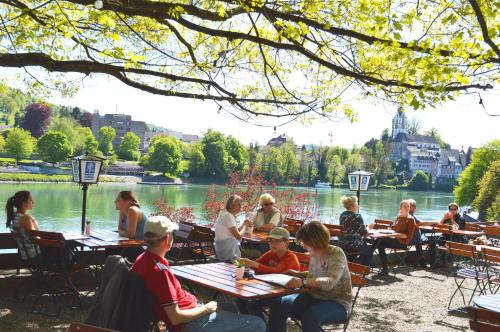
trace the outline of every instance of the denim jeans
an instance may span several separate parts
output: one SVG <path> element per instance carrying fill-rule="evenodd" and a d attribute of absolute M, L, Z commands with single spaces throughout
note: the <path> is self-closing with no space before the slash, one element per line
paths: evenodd
<path fill-rule="evenodd" d="M 264 308 L 269 307 L 275 299 L 269 298 L 270 299 L 254 300 L 243 300 L 239 298 L 236 298 L 236 306 L 238 307 L 238 311 L 242 314 L 248 314 L 256 316 L 265 319 L 263 312 Z"/>
<path fill-rule="evenodd" d="M 274 301 L 271 306 L 269 324 L 269 331 L 276 332 L 286 332 L 286 321 L 288 317 L 297 318 L 301 321 L 303 331 L 312 332 L 320 332 L 322 326 L 327 324 L 344 322 L 347 318 L 347 311 L 341 304 L 335 301 L 327 300 L 319 300 L 306 293 L 301 294 L 294 294 L 283 297 Z"/>
<path fill-rule="evenodd" d="M 266 332 L 266 323 L 260 318 L 255 316 L 238 314 L 225 311 L 216 311 L 216 312 L 202 316 L 192 321 L 186 325 L 186 332 L 195 332 L 199 331 L 208 332 L 227 332 L 231 331 L 246 332 Z"/>

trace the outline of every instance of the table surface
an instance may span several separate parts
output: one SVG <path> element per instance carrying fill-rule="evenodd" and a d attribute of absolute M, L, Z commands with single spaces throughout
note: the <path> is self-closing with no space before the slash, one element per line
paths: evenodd
<path fill-rule="evenodd" d="M 459 230 L 449 230 L 450 235 L 451 234 L 457 235 L 474 236 L 481 236 L 487 234 L 483 231 L 479 231 Z M 425 231 L 429 231 L 431 232 L 436 231 L 440 233 L 446 232 L 446 228 L 445 230 L 438 228 L 435 229 L 433 226 L 429 225 L 425 225 L 423 226 L 419 226 L 419 229 Z"/>
<path fill-rule="evenodd" d="M 235 265 L 227 263 L 211 263 L 207 264 L 187 265 L 171 266 L 170 268 L 174 275 L 179 278 L 231 296 L 247 300 L 253 300 L 267 298 L 277 297 L 304 291 L 297 289 L 287 289 L 283 287 L 254 279 L 249 279 L 235 280 L 234 276 L 235 272 Z"/>
<path fill-rule="evenodd" d="M 70 240 L 68 239 L 74 240 L 77 244 L 86 246 L 92 249 L 105 248 L 118 248 L 135 247 L 144 245 L 144 241 L 140 240 L 131 239 L 124 237 L 120 236 L 117 232 L 109 230 L 91 230 L 90 235 L 86 237 L 79 233 L 64 233 L 65 239 Z"/>
<path fill-rule="evenodd" d="M 248 235 L 244 233 L 242 237 L 243 240 L 248 242 L 259 243 L 267 243 L 267 238 L 269 234 L 270 233 L 264 232 L 253 232 L 251 236 Z M 290 236 L 289 240 L 292 242 L 295 241 L 295 237 Z"/>
<path fill-rule="evenodd" d="M 390 230 L 373 230 L 373 229 L 368 232 L 367 237 L 374 238 L 372 239 L 390 238 L 403 239 L 407 239 L 407 235 L 403 233 L 389 232 L 388 231 Z"/>
<path fill-rule="evenodd" d="M 495 312 L 500 313 L 500 295 L 498 294 L 489 294 L 491 295 L 486 295 L 475 297 L 473 300 L 475 305 L 481 308 L 490 310 Z"/>

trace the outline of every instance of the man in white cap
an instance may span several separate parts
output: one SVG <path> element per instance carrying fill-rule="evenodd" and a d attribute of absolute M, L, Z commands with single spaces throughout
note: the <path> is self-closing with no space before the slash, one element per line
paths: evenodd
<path fill-rule="evenodd" d="M 265 331 L 266 327 L 265 322 L 260 318 L 255 316 L 238 314 L 222 311 L 217 311 L 217 302 L 213 301 L 206 304 L 200 303 L 196 297 L 183 289 L 174 274 L 170 271 L 168 262 L 164 257 L 171 248 L 173 241 L 173 232 L 179 227 L 166 217 L 156 216 L 148 219 L 144 226 L 144 240 L 147 246 L 147 250 L 137 258 L 132 268 L 133 271 L 142 277 L 148 290 L 152 293 L 155 299 L 154 310 L 155 315 L 166 324 L 168 331 L 172 332 L 217 331 L 238 331 L 242 332 Z"/>

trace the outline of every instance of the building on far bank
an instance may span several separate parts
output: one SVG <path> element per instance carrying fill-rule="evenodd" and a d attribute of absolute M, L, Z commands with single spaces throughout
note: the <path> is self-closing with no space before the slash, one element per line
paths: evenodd
<path fill-rule="evenodd" d="M 275 147 L 279 147 L 289 141 L 290 141 L 290 139 L 286 134 L 282 134 L 277 137 L 271 138 L 267 144 L 267 146 Z"/>
<path fill-rule="evenodd" d="M 450 182 L 454 181 L 470 162 L 471 149 L 470 147 L 467 153 L 454 149 L 442 149 L 439 143 L 433 135 L 415 135 L 409 134 L 407 129 L 408 123 L 406 116 L 400 106 L 392 122 L 392 147 L 391 160 L 395 162 L 407 159 L 411 175 L 415 174 L 416 170 L 421 170 L 430 175 L 434 181 L 443 182 Z"/>
<path fill-rule="evenodd" d="M 142 152 L 145 148 L 145 135 L 147 127 L 145 121 L 133 121 L 130 115 L 120 114 L 106 114 L 102 117 L 97 111 L 92 114 L 91 129 L 94 136 L 98 140 L 99 129 L 104 126 L 109 126 L 115 129 L 116 135 L 113 144 L 113 149 L 118 150 L 121 141 L 127 132 L 132 132 L 140 138 L 140 144 L 139 148 Z"/>

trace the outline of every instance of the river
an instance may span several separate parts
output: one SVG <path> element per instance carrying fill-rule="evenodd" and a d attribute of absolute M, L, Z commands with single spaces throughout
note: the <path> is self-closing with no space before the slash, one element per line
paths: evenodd
<path fill-rule="evenodd" d="M 93 227 L 108 229 L 116 228 L 117 221 L 117 212 L 114 206 L 114 200 L 118 192 L 122 190 L 133 190 L 136 194 L 144 211 L 148 213 L 153 212 L 152 201 L 166 195 L 170 206 L 193 208 L 198 218 L 203 219 L 203 205 L 208 185 L 159 186 L 117 183 L 102 183 L 97 185 L 92 185 L 88 191 L 87 218 L 91 220 Z M 4 223 L 6 219 L 5 208 L 6 200 L 18 190 L 31 190 L 35 203 L 31 213 L 39 222 L 41 229 L 51 231 L 79 231 L 81 223 L 82 193 L 77 184 L 69 183 L 0 183 L 0 203 L 2 207 L 0 211 L 0 232 L 7 232 Z M 362 192 L 360 203 L 360 212 L 367 224 L 372 222 L 376 218 L 394 219 L 399 210 L 399 202 L 404 199 L 412 198 L 417 201 L 417 217 L 422 220 L 433 220 L 440 219 L 447 208 L 447 204 L 453 201 L 453 193 L 431 192 L 422 192 L 395 190 L 379 190 L 371 189 L 367 192 Z M 320 219 L 330 222 L 344 210 L 339 200 L 342 195 L 354 195 L 347 189 L 318 189 L 316 199 L 320 209 Z M 315 189 L 297 188 L 298 191 L 310 190 L 314 193 Z"/>

